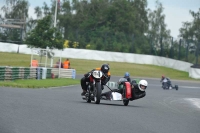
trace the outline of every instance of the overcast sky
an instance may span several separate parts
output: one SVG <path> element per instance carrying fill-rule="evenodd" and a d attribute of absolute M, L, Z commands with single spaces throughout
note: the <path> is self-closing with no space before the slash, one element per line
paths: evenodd
<path fill-rule="evenodd" d="M 186 21 L 190 22 L 192 21 L 192 17 L 189 13 L 189 9 L 190 10 L 197 12 L 199 10 L 200 6 L 200 0 L 159 0 L 162 4 L 164 8 L 164 12 L 162 12 L 166 15 L 165 22 L 167 25 L 167 29 L 169 29 L 171 30 L 171 34 L 173 37 L 177 37 L 179 33 L 179 30 L 182 26 L 182 22 L 186 22 Z M 36 6 L 40 6 L 40 8 L 43 4 L 43 2 L 45 2 L 50 5 L 51 1 L 52 0 L 28 0 L 30 4 L 29 13 L 29 15 L 33 17 L 34 18 L 36 17 L 34 13 L 34 9 Z M 157 0 L 148 0 L 148 8 L 151 8 L 149 9 L 154 10 L 155 8 L 155 1 Z M 0 5 L 3 5 L 5 0 L 0 0 Z M 61 1 L 63 0 L 59 0 Z"/>

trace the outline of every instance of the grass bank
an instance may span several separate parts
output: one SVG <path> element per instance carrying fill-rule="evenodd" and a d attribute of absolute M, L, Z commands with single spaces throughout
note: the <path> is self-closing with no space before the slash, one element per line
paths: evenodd
<path fill-rule="evenodd" d="M 101 61 L 92 60 L 74 59 L 70 58 L 71 66 L 72 68 L 76 69 L 76 73 L 79 74 L 83 74 L 89 71 L 94 68 L 99 67 L 104 63 L 109 63 L 111 75 L 119 76 L 123 76 L 126 71 L 130 72 L 131 77 L 142 77 L 159 78 L 162 76 L 160 75 L 165 75 L 171 78 L 172 79 L 183 80 L 187 80 L 200 81 L 195 79 L 189 78 L 189 73 L 182 71 L 180 71 L 173 69 L 160 66 L 150 65 L 145 65 L 130 63 L 119 62 Z M 43 86 L 45 87 L 56 86 L 60 86 L 71 85 L 71 83 L 75 84 L 79 84 L 79 80 L 63 79 L 55 79 L 52 84 L 50 79 L 46 80 L 19 80 L 12 82 L 4 83 L 4 86 L 9 85 L 17 86 L 17 83 L 20 86 L 24 86 L 25 88 L 30 86 L 35 87 L 39 87 Z M 0 52 L 0 66 L 10 66 L 25 67 L 29 67 L 31 56 L 31 55 L 24 54 L 12 53 Z M 58 60 L 58 57 L 53 60 Z M 61 60 L 63 61 L 66 59 L 64 58 Z M 2 86 L 2 84 L 0 81 L 0 86 Z"/>

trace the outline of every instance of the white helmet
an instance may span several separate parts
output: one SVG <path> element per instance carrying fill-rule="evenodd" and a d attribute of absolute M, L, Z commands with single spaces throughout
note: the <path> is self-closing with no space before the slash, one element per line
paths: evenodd
<path fill-rule="evenodd" d="M 139 87 L 140 91 L 145 91 L 146 87 L 147 88 L 148 84 L 149 83 L 145 80 L 140 80 L 138 84 L 138 89 Z M 145 86 L 144 90 L 143 88 L 142 90 L 141 85 L 144 86 Z"/>

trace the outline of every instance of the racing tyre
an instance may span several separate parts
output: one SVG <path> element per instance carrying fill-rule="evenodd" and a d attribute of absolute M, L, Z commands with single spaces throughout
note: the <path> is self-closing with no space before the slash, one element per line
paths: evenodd
<path fill-rule="evenodd" d="M 100 102 L 102 90 L 101 88 L 101 84 L 98 82 L 97 81 L 94 91 L 94 100 L 96 104 L 99 104 Z"/>
<path fill-rule="evenodd" d="M 124 106 L 128 106 L 129 102 L 129 100 L 127 99 L 123 99 L 123 102 Z"/>
<path fill-rule="evenodd" d="M 175 85 L 175 89 L 178 90 L 178 85 Z"/>

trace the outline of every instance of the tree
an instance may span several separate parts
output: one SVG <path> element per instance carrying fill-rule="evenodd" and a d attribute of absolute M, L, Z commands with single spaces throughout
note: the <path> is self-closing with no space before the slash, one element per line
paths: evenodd
<path fill-rule="evenodd" d="M 155 50 L 160 50 L 162 55 L 163 49 L 163 48 L 168 49 L 170 48 L 170 40 L 168 39 L 172 38 L 170 36 L 170 30 L 168 30 L 166 29 L 167 25 L 165 23 L 165 15 L 163 13 L 164 8 L 163 8 L 162 4 L 158 1 L 156 1 L 156 10 L 152 11 L 150 9 L 149 14 L 149 27 L 148 36 L 150 37 L 153 48 L 157 49 Z"/>
<path fill-rule="evenodd" d="M 29 5 L 27 0 L 4 0 L 6 1 L 6 5 L 2 6 L 1 10 L 4 12 L 4 16 L 1 17 L 6 21 L 10 21 L 7 23 L 15 25 L 19 25 L 19 23 L 25 22 L 28 17 L 28 11 Z M 2 28 L 2 33 L 0 34 L 3 34 L 1 39 L 6 40 L 4 41 L 9 41 L 14 42 L 21 43 L 22 35 L 22 29 L 6 28 Z M 24 23 L 22 24 L 24 25 L 20 24 L 25 32 L 26 32 L 26 26 Z M 24 34 L 25 36 L 25 33 Z"/>
<path fill-rule="evenodd" d="M 33 9 L 35 9 L 35 13 L 37 17 L 38 18 L 42 18 L 42 9 L 38 6 Z"/>
<path fill-rule="evenodd" d="M 199 7 L 199 11 L 195 13 L 194 11 L 190 11 L 190 12 L 194 19 L 192 25 L 193 23 L 192 32 L 193 36 L 194 34 L 195 40 L 196 38 L 199 42 L 200 40 L 200 9 Z"/>
<path fill-rule="evenodd" d="M 26 42 L 29 46 L 39 48 L 45 48 L 47 47 L 52 48 L 63 49 L 64 40 L 61 34 L 56 29 L 52 27 L 52 23 L 51 16 L 49 15 L 40 20 L 38 20 L 37 26 L 31 31 L 28 34 L 27 39 L 26 37 Z"/>
<path fill-rule="evenodd" d="M 198 12 L 191 11 L 191 10 L 189 11 L 193 18 L 193 21 L 191 22 L 183 22 L 183 25 L 181 29 L 180 27 L 180 36 L 184 39 L 186 40 L 188 46 L 190 42 L 191 43 L 190 48 L 192 48 L 192 52 L 194 49 L 196 58 L 196 65 L 198 62 L 198 56 L 200 52 L 200 7 Z"/>

